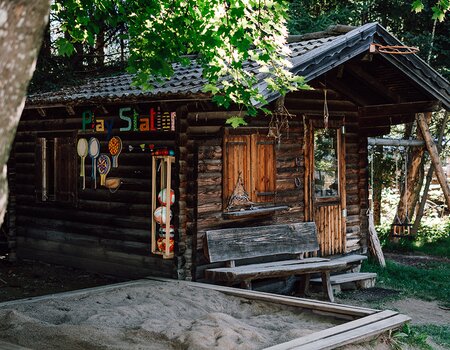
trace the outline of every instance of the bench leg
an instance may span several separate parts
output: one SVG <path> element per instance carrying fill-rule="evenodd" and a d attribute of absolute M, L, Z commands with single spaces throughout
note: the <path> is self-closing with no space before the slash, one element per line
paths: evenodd
<path fill-rule="evenodd" d="M 251 290 L 252 288 L 252 284 L 251 280 L 245 280 L 240 283 L 241 288 Z"/>
<path fill-rule="evenodd" d="M 321 273 L 322 279 L 322 284 L 325 295 L 329 300 L 330 302 L 334 302 L 334 298 L 333 291 L 331 286 L 330 277 L 330 272 L 328 271 L 326 271 Z"/>
<path fill-rule="evenodd" d="M 300 296 L 308 296 L 309 294 L 309 288 L 310 278 L 310 274 L 304 274 L 300 280 L 299 291 Z"/>

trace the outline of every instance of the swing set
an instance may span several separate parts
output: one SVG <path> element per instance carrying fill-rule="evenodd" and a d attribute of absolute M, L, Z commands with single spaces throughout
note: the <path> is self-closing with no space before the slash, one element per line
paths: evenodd
<path fill-rule="evenodd" d="M 404 146 L 400 145 L 395 149 L 393 158 L 395 162 L 395 182 L 400 194 L 403 188 L 403 200 L 405 204 L 405 214 L 403 219 L 400 218 L 396 212 L 392 225 L 391 223 L 390 238 L 393 240 L 397 240 L 400 238 L 413 239 L 416 237 L 412 232 L 413 223 L 409 217 L 408 212 L 407 190 L 408 186 L 408 154 L 410 145 Z M 369 206 L 368 215 L 372 215 L 373 219 L 373 197 L 374 175 L 374 146 L 369 146 L 369 154 L 368 158 L 370 167 L 370 176 L 369 199 Z M 403 179 L 404 177 L 403 186 L 400 179 L 402 172 L 401 168 L 399 165 L 402 158 L 402 153 L 404 158 L 402 166 L 403 168 Z"/>

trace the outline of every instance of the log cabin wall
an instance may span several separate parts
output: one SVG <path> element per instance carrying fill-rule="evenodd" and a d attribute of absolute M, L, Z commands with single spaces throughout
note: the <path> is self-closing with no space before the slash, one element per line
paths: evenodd
<path fill-rule="evenodd" d="M 285 104 L 289 112 L 296 115 L 289 123 L 289 131 L 284 133 L 280 144 L 276 146 L 276 195 L 272 205 L 288 205 L 291 210 L 276 212 L 270 215 L 235 219 L 224 218 L 222 193 L 223 179 L 223 155 L 224 120 L 237 112 L 220 112 L 191 109 L 187 113 L 187 118 L 182 120 L 186 134 L 188 149 L 188 188 L 189 198 L 187 211 L 193 219 L 190 224 L 193 233 L 192 260 L 194 272 L 193 278 L 201 281 L 204 277 L 204 269 L 212 265 L 207 262 L 203 252 L 203 239 L 205 230 L 231 227 L 268 225 L 278 223 L 300 222 L 305 220 L 304 175 L 303 139 L 304 139 L 303 117 L 321 119 L 323 112 L 323 93 L 317 90 L 292 93 L 287 96 Z M 367 200 L 366 161 L 366 144 L 364 135 L 359 135 L 358 112 L 356 105 L 334 92 L 328 91 L 328 104 L 331 120 L 345 117 L 346 165 L 346 198 L 347 208 L 345 253 L 366 250 L 365 236 Z M 259 132 L 267 134 L 268 118 L 248 118 L 249 126 L 228 132 L 239 134 Z M 295 178 L 300 179 L 296 184 Z"/>
<path fill-rule="evenodd" d="M 176 278 L 180 263 L 179 259 L 164 260 L 159 256 L 153 256 L 150 251 L 151 199 L 151 153 L 140 151 L 140 144 L 150 145 L 177 150 L 178 137 L 175 132 L 159 132 L 138 131 L 119 132 L 119 127 L 114 127 L 112 135 L 121 136 L 123 143 L 123 150 L 119 157 L 119 167 L 111 169 L 107 177 L 120 177 L 123 182 L 117 192 L 113 193 L 98 184 L 96 191 L 90 187 L 91 162 L 89 156 L 85 159 L 86 171 L 86 190 L 81 189 L 80 162 L 76 148 L 76 137 L 97 137 L 101 145 L 101 153 L 108 153 L 107 138 L 106 132 L 79 131 L 82 127 L 82 113 L 87 110 L 93 110 L 98 118 L 102 117 L 119 125 L 119 107 L 133 107 L 142 116 L 148 115 L 150 107 L 160 106 L 163 111 L 176 111 L 180 104 L 135 104 L 129 105 L 125 103 L 118 105 L 106 105 L 100 109 L 93 106 L 76 107 L 69 111 L 64 108 L 48 108 L 44 110 L 28 109 L 24 111 L 17 133 L 14 146 L 16 157 L 16 200 L 18 251 L 20 257 L 40 260 L 83 268 L 90 270 L 129 277 L 145 276 L 149 274 Z M 77 184 L 72 203 L 42 202 L 36 197 L 36 168 L 39 167 L 35 154 L 36 137 L 43 135 L 54 137 L 63 134 L 73 135 L 75 131 L 74 141 L 71 147 L 76 165 L 76 172 L 73 177 Z M 179 190 L 179 177 L 173 176 L 172 187 L 175 191 L 176 198 L 184 198 L 185 192 Z M 178 212 L 183 212 L 177 201 L 172 208 L 176 227 L 185 223 L 178 220 Z M 173 173 L 179 173 L 177 161 Z M 179 242 L 185 242 L 186 238 L 181 238 Z M 129 152 L 130 145 L 135 149 Z"/>

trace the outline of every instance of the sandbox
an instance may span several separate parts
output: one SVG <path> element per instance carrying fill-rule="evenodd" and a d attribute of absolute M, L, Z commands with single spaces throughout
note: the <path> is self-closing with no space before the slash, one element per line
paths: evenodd
<path fill-rule="evenodd" d="M 39 349 L 162 349 L 262 349 L 272 347 L 276 349 L 288 349 L 309 344 L 311 349 L 321 349 L 318 340 L 331 342 L 335 345 L 344 345 L 398 326 L 406 321 L 408 317 L 392 312 L 388 315 L 377 310 L 346 306 L 323 302 L 189 282 L 158 279 L 147 279 L 103 287 L 9 302 L 0 304 L 0 340 L 26 348 Z M 364 325 L 371 325 L 372 333 L 360 330 Z M 360 335 L 351 337 L 347 332 L 359 330 Z M 379 320 L 384 320 L 384 327 L 374 327 Z M 333 340 L 336 335 L 342 338 L 340 343 Z M 391 319 L 388 327 L 385 319 Z"/>

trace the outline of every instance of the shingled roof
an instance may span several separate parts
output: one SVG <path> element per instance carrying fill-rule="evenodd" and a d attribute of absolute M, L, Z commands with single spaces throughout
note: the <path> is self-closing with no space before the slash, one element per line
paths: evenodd
<path fill-rule="evenodd" d="M 191 64 L 187 67 L 175 63 L 173 78 L 160 82 L 154 82 L 154 89 L 150 91 L 145 91 L 131 84 L 133 76 L 129 74 L 124 74 L 108 77 L 91 79 L 77 86 L 64 88 L 57 91 L 30 95 L 27 100 L 27 106 L 76 105 L 89 103 L 139 100 L 143 98 L 147 99 L 176 97 L 193 98 L 202 94 L 202 88 L 206 82 L 202 75 L 202 67 L 193 59 Z M 402 45 L 398 40 L 377 23 L 370 23 L 354 29 L 344 34 L 332 36 L 328 33 L 326 37 L 308 40 L 303 40 L 289 44 L 292 51 L 291 58 L 293 65 L 292 72 L 305 77 L 309 81 L 364 52 L 368 52 L 371 43 L 377 43 L 388 45 Z M 390 63 L 407 75 L 429 95 L 434 98 L 441 101 L 446 108 L 450 110 L 450 85 L 444 78 L 416 55 L 392 55 L 382 54 Z M 269 102 L 277 98 L 279 94 L 269 91 L 264 80 L 266 73 L 258 73 L 258 65 L 253 62 L 247 62 L 244 68 L 257 73 L 259 83 L 258 87 Z"/>

